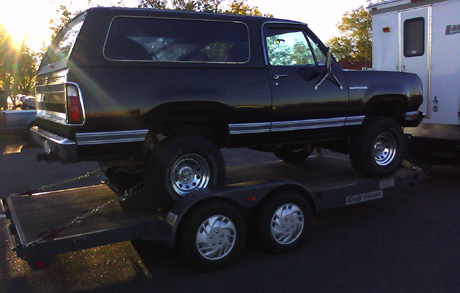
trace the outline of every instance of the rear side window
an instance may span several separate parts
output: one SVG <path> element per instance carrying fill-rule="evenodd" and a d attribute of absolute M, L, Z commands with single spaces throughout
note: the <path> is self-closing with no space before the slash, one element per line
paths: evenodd
<path fill-rule="evenodd" d="M 84 20 L 80 20 L 69 26 L 65 28 L 60 32 L 55 40 L 48 50 L 45 58 L 43 62 L 45 64 L 52 64 L 58 62 L 67 60 L 71 52 L 84 22 Z"/>
<path fill-rule="evenodd" d="M 113 20 L 109 31 L 104 49 L 106 59 L 124 61 L 178 62 L 221 63 L 243 63 L 249 61 L 249 43 L 248 30 L 245 24 L 236 22 L 225 22 L 193 20 L 119 17 Z"/>
<path fill-rule="evenodd" d="M 404 57 L 410 57 L 423 56 L 425 52 L 425 22 L 424 18 L 416 18 L 412 19 L 409 19 L 404 22 Z"/>

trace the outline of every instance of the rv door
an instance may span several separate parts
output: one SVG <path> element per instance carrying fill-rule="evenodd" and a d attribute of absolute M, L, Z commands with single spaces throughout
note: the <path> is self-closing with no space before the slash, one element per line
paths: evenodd
<path fill-rule="evenodd" d="M 416 73 L 423 82 L 424 100 L 419 109 L 427 114 L 425 119 L 431 119 L 431 71 L 431 44 L 430 40 L 431 36 L 431 7 L 424 7 L 416 9 L 408 10 L 399 12 L 399 31 L 400 33 L 399 71 Z"/>

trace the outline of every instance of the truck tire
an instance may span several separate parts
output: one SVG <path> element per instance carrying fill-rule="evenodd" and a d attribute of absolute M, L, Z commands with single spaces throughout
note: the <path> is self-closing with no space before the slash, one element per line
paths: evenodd
<path fill-rule="evenodd" d="M 144 184 L 147 191 L 153 193 L 157 202 L 163 207 L 169 207 L 186 195 L 197 190 L 213 186 L 220 186 L 224 184 L 225 180 L 225 166 L 223 158 L 219 149 L 210 141 L 204 137 L 193 135 L 176 135 L 167 138 L 160 142 L 154 149 L 150 156 L 145 169 L 144 176 Z"/>
<path fill-rule="evenodd" d="M 401 165 L 406 149 L 406 141 L 401 127 L 399 123 L 393 119 L 388 117 L 379 116 L 368 119 L 361 130 L 354 137 L 351 143 L 350 152 L 350 159 L 352 164 L 356 171 L 367 177 L 382 177 L 391 175 L 399 169 Z"/>
<path fill-rule="evenodd" d="M 260 240 L 264 248 L 270 252 L 275 253 L 282 253 L 291 251 L 301 244 L 309 230 L 311 223 L 311 213 L 309 205 L 306 199 L 299 193 L 292 191 L 280 191 L 271 196 L 263 202 L 258 211 L 258 231 Z"/>
<path fill-rule="evenodd" d="M 282 160 L 288 163 L 295 163 L 304 161 L 305 159 L 309 157 L 312 152 L 312 147 L 309 144 L 300 146 L 285 145 L 273 151 L 274 155 L 281 160 Z"/>
<path fill-rule="evenodd" d="M 242 215 L 234 206 L 225 202 L 211 201 L 213 202 L 205 202 L 189 212 L 187 216 L 182 221 L 182 225 L 179 231 L 180 242 L 179 243 L 181 251 L 195 268 L 205 271 L 214 271 L 226 267 L 236 261 L 243 249 L 246 237 L 246 225 Z"/>

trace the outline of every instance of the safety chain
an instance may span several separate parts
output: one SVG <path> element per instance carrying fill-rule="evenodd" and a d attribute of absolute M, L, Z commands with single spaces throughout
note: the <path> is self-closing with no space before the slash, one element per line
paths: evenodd
<path fill-rule="evenodd" d="M 100 169 L 98 169 L 91 172 L 88 172 L 84 175 L 69 179 L 56 183 L 42 186 L 38 188 L 30 190 L 27 190 L 21 193 L 17 194 L 12 194 L 7 198 L 14 198 L 18 196 L 29 195 L 30 197 L 33 193 L 42 192 L 55 187 L 70 183 L 76 182 L 87 178 L 94 177 L 99 177 L 103 175 L 103 171 Z"/>
<path fill-rule="evenodd" d="M 108 207 L 116 202 L 124 202 L 129 198 L 143 191 L 144 190 L 142 181 L 141 182 L 127 189 L 122 193 L 115 198 L 103 204 L 80 216 L 75 217 L 71 222 L 64 226 L 56 228 L 52 227 L 38 234 L 36 240 L 32 241 L 25 245 L 25 247 L 29 247 L 35 245 L 40 242 L 45 240 L 49 240 L 54 238 L 60 233 L 65 230 L 69 227 L 75 224 L 80 224 L 85 220 L 98 213 L 102 210 Z M 12 194 L 7 197 L 11 199 L 13 198 L 26 195 L 30 196 L 35 193 L 45 191 L 52 188 L 66 184 L 75 182 L 92 177 L 100 177 L 105 173 L 100 169 L 88 172 L 84 175 L 65 180 L 57 183 L 42 186 L 36 189 L 28 190 L 18 194 Z"/>
<path fill-rule="evenodd" d="M 110 200 L 103 204 L 84 214 L 80 216 L 75 217 L 71 222 L 64 226 L 56 228 L 51 228 L 42 232 L 37 235 L 38 239 L 35 240 L 28 243 L 25 247 L 29 247 L 35 245 L 40 242 L 45 240 L 49 240 L 56 237 L 57 235 L 71 226 L 75 224 L 80 224 L 85 220 L 100 212 L 102 210 L 110 206 L 116 202 L 124 202 L 129 198 L 143 191 L 144 190 L 143 186 L 143 182 L 140 182 L 132 187 L 125 190 L 122 194 L 111 200 Z"/>

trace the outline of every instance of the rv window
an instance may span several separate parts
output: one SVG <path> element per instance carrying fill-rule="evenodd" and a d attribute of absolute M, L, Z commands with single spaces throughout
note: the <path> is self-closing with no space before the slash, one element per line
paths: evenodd
<path fill-rule="evenodd" d="M 424 18 L 415 18 L 413 19 L 409 19 L 404 22 L 404 56 L 407 57 L 423 56 L 425 52 L 425 22 Z"/>

